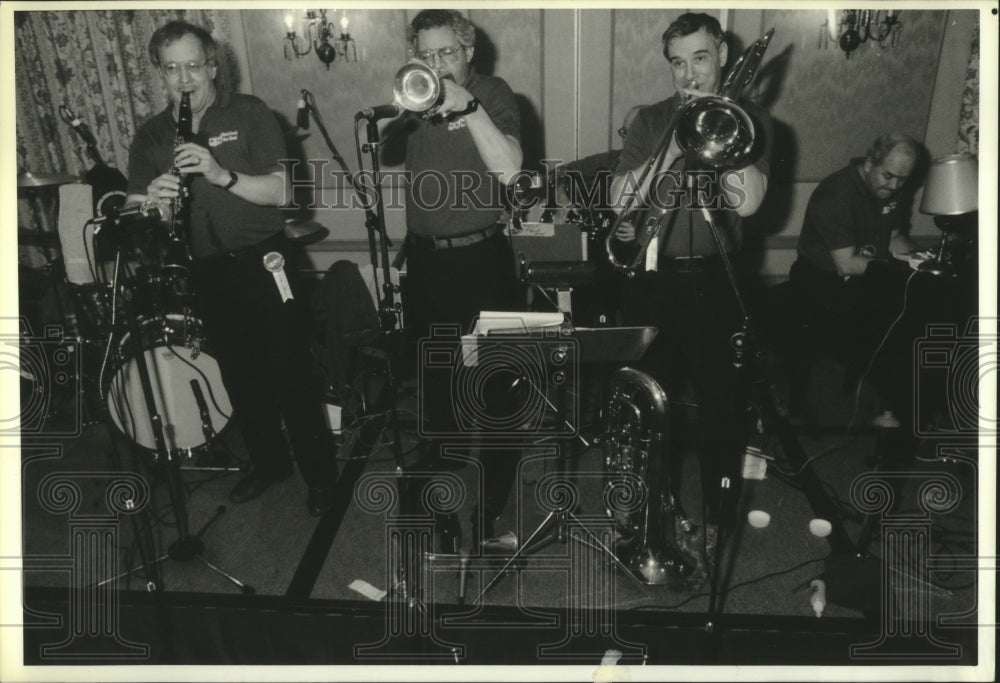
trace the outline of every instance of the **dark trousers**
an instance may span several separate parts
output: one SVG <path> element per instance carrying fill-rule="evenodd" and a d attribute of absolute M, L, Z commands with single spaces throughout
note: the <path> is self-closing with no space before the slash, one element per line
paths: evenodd
<path fill-rule="evenodd" d="M 428 240 L 410 237 L 407 241 L 407 294 L 406 325 L 419 364 L 428 360 L 422 356 L 431 348 L 450 348 L 456 363 L 461 363 L 457 335 L 469 333 L 474 320 L 482 310 L 521 310 L 520 289 L 515 273 L 514 255 L 507 237 L 499 233 L 491 238 L 466 246 L 436 250 Z M 422 426 L 432 435 L 428 466 L 433 467 L 448 443 L 467 443 L 481 436 L 463 429 L 456 423 L 455 410 L 462 410 L 447 371 L 431 375 L 425 371 L 423 377 L 433 377 L 434 381 L 421 381 L 419 388 Z M 483 450 L 487 506 L 498 513 L 509 493 L 518 461 L 517 449 L 500 448 Z M 509 398 L 502 386 L 486 387 L 485 401 L 490 410 L 502 412 Z M 443 327 L 453 329 L 447 333 L 442 332 Z"/>
<path fill-rule="evenodd" d="M 220 367 L 222 379 L 234 408 L 255 470 L 266 476 L 279 475 L 291 467 L 290 453 L 280 425 L 283 418 L 303 479 L 312 486 L 330 486 L 336 479 L 336 465 L 320 407 L 318 389 L 309 372 L 309 353 L 302 299 L 297 296 L 283 303 L 273 274 L 264 268 L 262 258 L 269 250 L 285 254 L 285 272 L 295 292 L 294 276 L 283 240 L 273 238 L 262 245 L 244 250 L 235 256 L 223 256 L 197 260 L 193 268 L 194 283 L 208 338 Z"/>
<path fill-rule="evenodd" d="M 740 327 L 737 302 L 721 262 L 714 260 L 702 261 L 702 269 L 691 272 L 680 272 L 672 267 L 670 261 L 661 262 L 659 271 L 639 274 L 635 279 L 626 282 L 623 313 L 626 325 L 649 325 L 658 327 L 659 333 L 638 365 L 658 382 L 672 401 L 678 399 L 686 381 L 690 381 L 697 404 L 696 444 L 700 468 L 702 494 L 708 520 L 712 522 L 729 521 L 716 519 L 721 497 L 720 483 L 723 476 L 730 477 L 730 501 L 738 496 L 740 456 L 747 437 L 745 416 L 730 338 Z M 675 439 L 668 450 L 677 457 Z"/>
<path fill-rule="evenodd" d="M 824 342 L 837 351 L 835 355 L 860 376 L 865 372 L 887 409 L 891 409 L 900 420 L 904 431 L 909 433 L 936 412 L 946 409 L 947 390 L 928 381 L 928 371 L 916 352 L 930 325 L 954 327 L 960 336 L 975 305 L 974 291 L 970 293 L 968 277 L 949 278 L 914 272 L 904 263 L 896 261 L 870 263 L 864 274 L 847 280 L 819 270 L 800 259 L 793 265 L 790 275 L 800 313 L 811 317 L 810 326 L 822 333 Z"/>

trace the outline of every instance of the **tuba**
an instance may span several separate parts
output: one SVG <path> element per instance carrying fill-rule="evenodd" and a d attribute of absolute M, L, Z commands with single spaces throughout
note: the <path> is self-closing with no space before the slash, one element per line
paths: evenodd
<path fill-rule="evenodd" d="M 437 72 L 425 63 L 417 59 L 412 59 L 399 69 L 393 81 L 394 100 L 399 107 L 413 112 L 420 113 L 422 117 L 429 118 L 435 114 L 443 99 L 443 89 Z"/>
<path fill-rule="evenodd" d="M 655 153 L 639 178 L 638 185 L 642 186 L 651 170 L 659 164 L 675 135 L 678 145 L 683 153 L 702 167 L 720 170 L 736 167 L 748 157 L 753 147 L 755 132 L 752 120 L 736 101 L 755 76 L 774 32 L 773 27 L 750 46 L 733 66 L 716 95 L 697 98 L 689 95 L 676 110 L 664 132 Z M 638 269 L 645 261 L 648 245 L 659 230 L 666 209 L 650 210 L 642 225 L 636 227 L 636 243 L 639 248 L 628 263 L 620 261 L 612 249 L 615 234 L 633 208 L 634 194 L 612 226 L 605 239 L 605 248 L 609 261 L 614 268 L 630 277 L 634 277 Z"/>
<path fill-rule="evenodd" d="M 621 536 L 617 550 L 619 558 L 640 581 L 652 585 L 674 582 L 692 575 L 695 564 L 677 545 L 674 528 L 674 503 L 671 492 L 667 450 L 668 424 L 668 402 L 665 393 L 658 383 L 645 373 L 625 366 L 611 375 L 603 438 L 604 460 L 606 473 L 605 500 L 609 503 L 608 512 Z"/>

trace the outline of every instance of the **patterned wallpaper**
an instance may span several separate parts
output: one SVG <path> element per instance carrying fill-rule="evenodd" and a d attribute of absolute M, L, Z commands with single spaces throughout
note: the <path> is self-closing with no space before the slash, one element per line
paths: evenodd
<path fill-rule="evenodd" d="M 354 134 L 354 115 L 360 109 L 393 101 L 392 82 L 397 71 L 407 60 L 406 34 L 412 13 L 405 10 L 359 10 L 341 10 L 327 16 L 337 20 L 346 11 L 351 35 L 356 40 L 361 61 L 354 63 L 333 62 L 328 71 L 312 52 L 298 60 L 286 61 L 282 55 L 285 29 L 283 19 L 286 10 L 243 10 L 243 16 L 248 45 L 250 76 L 253 92 L 267 102 L 284 120 L 289 128 L 294 127 L 297 101 L 302 88 L 312 92 L 332 140 L 352 171 L 357 170 Z M 539 126 L 541 95 L 541 10 L 476 10 L 468 14 L 480 30 L 474 62 L 481 71 L 504 77 L 521 98 L 529 139 Z M 321 134 L 314 125 L 306 133 L 299 132 L 289 139 L 290 153 L 303 159 L 330 159 L 330 154 Z M 536 131 L 533 138 L 525 141 L 541 147 Z M 331 160 L 329 169 L 336 168 Z"/>
<path fill-rule="evenodd" d="M 933 95 L 946 12 L 906 10 L 902 17 L 903 29 L 899 46 L 881 49 L 874 43 L 863 44 L 848 60 L 838 48 L 818 49 L 819 26 L 826 20 L 825 10 L 752 10 L 764 27 L 775 26 L 776 32 L 754 90 L 771 112 L 782 140 L 776 151 L 781 180 L 807 182 L 821 179 L 863 150 L 880 132 L 899 129 L 923 140 Z M 314 94 L 339 151 L 354 168 L 353 114 L 361 108 L 391 101 L 391 80 L 406 58 L 405 39 L 409 10 L 348 10 L 351 32 L 357 41 L 364 61 L 356 64 L 334 63 L 328 73 L 313 54 L 293 62 L 281 58 L 284 33 L 283 10 L 243 10 L 252 88 L 293 126 L 299 90 L 306 87 Z M 467 15 L 481 28 L 476 60 L 483 71 L 505 77 L 520 98 L 526 165 L 545 154 L 544 120 L 555 121 L 542 110 L 543 62 L 547 49 L 574 59 L 576 46 L 543 35 L 542 9 L 471 9 Z M 606 58 L 611 62 L 609 142 L 614 148 L 620 144 L 614 133 L 630 106 L 662 100 L 673 90 L 660 49 L 660 34 L 683 9 L 630 8 L 613 10 L 610 51 Z M 292 141 L 306 157 L 328 158 L 327 148 L 315 128 Z M 735 35 L 734 55 L 759 35 Z M 756 19 L 732 24 L 756 26 Z"/>
<path fill-rule="evenodd" d="M 793 178 L 802 181 L 819 180 L 844 165 L 850 157 L 862 155 L 873 140 L 882 132 L 899 131 L 923 141 L 934 88 L 945 17 L 945 11 L 905 11 L 901 16 L 902 30 L 899 46 L 881 49 L 877 43 L 865 42 L 848 57 L 838 48 L 818 49 L 819 26 L 825 21 L 825 11 L 769 10 L 764 12 L 764 25 L 776 27 L 776 32 L 766 59 L 780 59 L 781 68 L 770 73 L 776 84 L 760 83 L 774 100 L 764 102 L 774 118 L 794 136 Z"/>
<path fill-rule="evenodd" d="M 674 91 L 667 64 L 662 54 L 661 36 L 670 23 L 686 10 L 680 9 L 628 9 L 615 11 L 613 17 L 614 27 L 612 54 L 613 61 L 612 100 L 612 131 L 617 130 L 629 109 L 634 105 L 655 103 L 672 95 Z M 618 136 L 614 134 L 612 142 L 613 147 L 620 147 Z"/>
<path fill-rule="evenodd" d="M 317 107 L 335 145 L 352 172 L 358 171 L 354 135 L 354 114 L 365 107 L 391 102 L 393 76 L 406 60 L 406 20 L 403 10 L 346 10 L 351 34 L 357 43 L 360 62 L 333 61 L 328 71 L 313 52 L 299 59 L 288 61 L 283 58 L 283 46 L 285 39 L 284 10 L 243 10 L 243 15 L 249 58 L 250 79 L 253 93 L 262 98 L 281 118 L 294 137 L 288 138 L 290 156 L 305 159 L 330 159 L 330 153 L 317 127 L 313 124 L 308 131 L 295 133 L 296 106 L 302 89 L 308 89 L 315 98 Z M 327 16 L 339 22 L 342 11 Z M 331 159 L 327 170 L 338 168 Z M 360 138 L 366 140 L 363 129 Z"/>

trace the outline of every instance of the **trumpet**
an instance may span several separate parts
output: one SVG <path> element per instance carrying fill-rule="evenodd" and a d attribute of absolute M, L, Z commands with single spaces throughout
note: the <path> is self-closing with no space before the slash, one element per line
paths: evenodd
<path fill-rule="evenodd" d="M 393 81 L 394 100 L 397 106 L 413 112 L 420 113 L 422 117 L 429 118 L 435 114 L 443 100 L 443 89 L 440 78 L 435 70 L 423 62 L 417 59 L 412 59 L 399 69 Z"/>
<path fill-rule="evenodd" d="M 639 178 L 638 185 L 641 186 L 652 169 L 660 163 L 674 137 L 683 153 L 703 167 L 719 170 L 736 167 L 749 157 L 755 138 L 755 131 L 752 119 L 736 102 L 742 92 L 753 81 L 774 32 L 772 27 L 762 37 L 754 42 L 735 63 L 721 86 L 718 94 L 697 98 L 688 96 L 676 110 L 664 132 L 655 153 Z M 642 225 L 636 228 L 637 252 L 627 264 L 619 260 L 613 250 L 613 242 L 618 229 L 632 211 L 636 196 L 632 195 L 606 236 L 605 247 L 609 261 L 614 268 L 630 277 L 634 277 L 638 269 L 645 261 L 648 245 L 658 232 L 666 210 L 662 208 L 650 209 Z"/>

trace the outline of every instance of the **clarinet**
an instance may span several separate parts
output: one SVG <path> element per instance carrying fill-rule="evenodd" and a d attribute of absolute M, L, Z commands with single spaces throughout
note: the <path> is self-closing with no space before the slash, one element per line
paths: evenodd
<path fill-rule="evenodd" d="M 169 243 L 164 260 L 164 268 L 186 270 L 190 257 L 187 242 L 189 198 L 190 197 L 189 178 L 183 174 L 175 164 L 169 172 L 180 180 L 178 195 L 171 200 L 171 213 L 169 225 Z M 191 98 L 190 92 L 183 92 L 178 112 L 177 127 L 174 143 L 174 149 L 183 144 L 193 140 Z"/>

